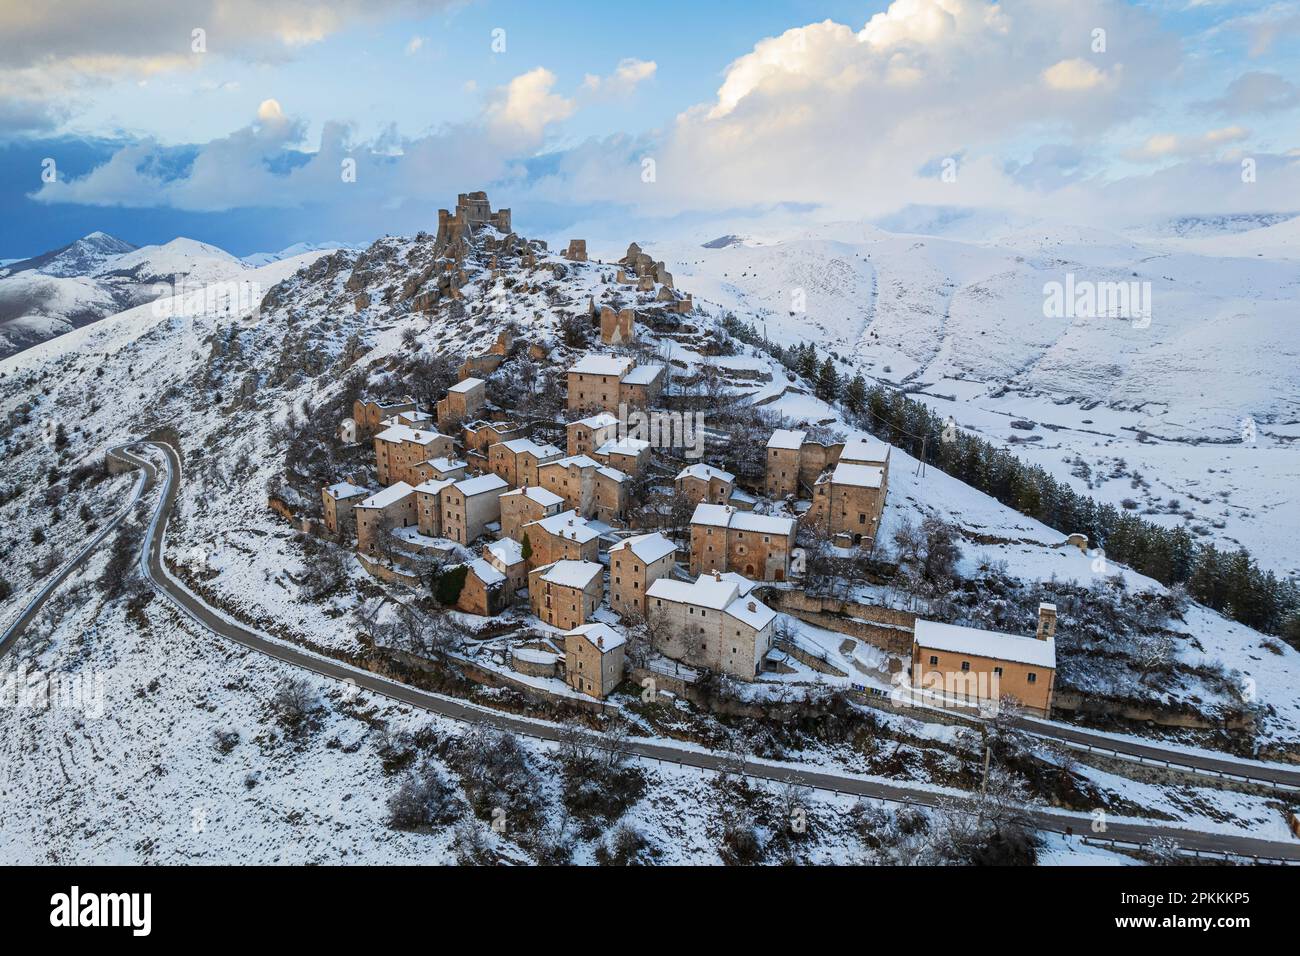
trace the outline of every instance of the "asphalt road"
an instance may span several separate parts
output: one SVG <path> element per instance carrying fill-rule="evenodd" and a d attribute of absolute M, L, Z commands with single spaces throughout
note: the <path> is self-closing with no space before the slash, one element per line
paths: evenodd
<path fill-rule="evenodd" d="M 194 621 L 219 636 L 283 662 L 455 720 L 482 724 L 548 741 L 558 741 L 567 729 L 559 725 L 513 716 L 414 688 L 260 635 L 211 608 L 165 573 L 162 556 L 166 526 L 178 493 L 181 464 L 175 450 L 161 442 L 146 443 L 165 453 L 167 463 L 160 498 L 148 527 L 141 554 L 141 570 L 156 589 Z M 1143 845 L 1158 837 L 1170 838 L 1188 851 L 1300 862 L 1300 842 L 1284 842 L 1151 824 L 1111 816 L 1103 832 L 1094 833 L 1091 815 L 1026 808 L 1025 815 L 1035 827 L 1060 833 L 1071 832 L 1089 839 Z M 790 782 L 818 789 L 911 805 L 965 808 L 971 800 L 919 786 L 834 774 L 793 764 L 748 760 L 739 769 L 749 777 L 780 783 Z M 664 741 L 631 740 L 625 748 L 636 756 L 715 772 L 737 768 L 736 757 Z M 1092 740 L 1112 751 L 1121 745 L 1148 752 L 1161 763 L 1172 755 L 1178 763 L 1202 758 L 1090 734 L 1034 721 L 1027 727 L 1042 736 L 1086 742 Z M 110 452 L 138 466 L 147 477 L 146 487 L 157 485 L 158 468 L 121 445 Z M 1205 757 L 1206 764 L 1222 764 L 1237 776 L 1260 768 Z M 24 616 L 29 621 L 39 605 Z M 76 559 L 82 562 L 90 548 Z"/>

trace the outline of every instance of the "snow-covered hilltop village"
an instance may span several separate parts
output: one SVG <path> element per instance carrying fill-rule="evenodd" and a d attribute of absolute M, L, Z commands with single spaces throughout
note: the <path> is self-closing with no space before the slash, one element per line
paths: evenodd
<path fill-rule="evenodd" d="M 5 690 L 0 856 L 50 862 L 1015 863 L 1300 860 L 1300 654 L 1295 647 L 1294 590 L 1254 564 L 1093 501 L 812 343 L 776 345 L 752 316 L 683 289 L 650 245 L 602 262 L 577 238 L 558 251 L 524 235 L 479 191 L 438 212 L 436 231 L 252 265 L 231 282 L 147 303 L 39 343 L 0 362 Z"/>

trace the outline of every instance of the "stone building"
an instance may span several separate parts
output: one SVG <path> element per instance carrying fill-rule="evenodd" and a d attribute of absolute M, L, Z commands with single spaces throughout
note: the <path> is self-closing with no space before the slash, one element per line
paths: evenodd
<path fill-rule="evenodd" d="M 808 439 L 806 431 L 778 429 L 769 439 L 765 459 L 765 492 L 770 497 L 778 498 L 787 496 L 810 497 L 817 481 L 823 473 L 842 462 L 879 467 L 887 471 L 890 445 L 874 439 L 860 439 L 845 443 L 826 444 Z"/>
<path fill-rule="evenodd" d="M 647 610 L 646 595 L 651 584 L 658 579 L 671 575 L 675 566 L 676 546 L 666 537 L 658 532 L 629 537 L 609 548 L 610 594 L 610 607 L 622 616 L 634 610 L 644 616 Z"/>
<path fill-rule="evenodd" d="M 571 239 L 568 245 L 561 253 L 564 258 L 571 261 L 586 262 L 588 258 L 586 243 L 585 239 Z"/>
<path fill-rule="evenodd" d="M 538 466 L 564 457 L 564 450 L 549 444 L 538 444 L 527 438 L 516 438 L 490 446 L 488 453 L 489 469 L 513 486 L 534 485 L 538 483 Z"/>
<path fill-rule="evenodd" d="M 594 562 L 599 558 L 599 533 L 574 511 L 567 511 L 528 523 L 522 527 L 520 541 L 528 540 L 527 565 L 529 569 L 563 560 L 570 560 Z"/>
<path fill-rule="evenodd" d="M 716 574 L 702 576 L 694 582 L 684 582 L 665 577 L 652 582 L 647 591 L 647 616 L 657 651 L 691 666 L 707 668 L 751 682 L 761 673 L 764 661 L 772 646 L 776 613 L 752 596 L 743 596 L 736 584 Z"/>
<path fill-rule="evenodd" d="M 625 637 L 606 624 L 598 622 L 579 626 L 564 634 L 566 683 L 577 691 L 601 699 L 606 697 L 622 682 L 625 666 Z"/>
<path fill-rule="evenodd" d="M 624 308 L 616 310 L 609 306 L 602 306 L 600 310 L 600 335 L 602 343 L 606 345 L 623 346 L 630 344 L 635 336 L 635 311 L 631 308 Z"/>
<path fill-rule="evenodd" d="M 621 405 L 627 408 L 648 408 L 656 401 L 663 388 L 666 378 L 665 366 L 658 364 L 637 365 L 633 357 L 594 353 L 589 353 L 567 371 L 567 403 L 570 411 L 604 411 L 616 415 Z"/>
<path fill-rule="evenodd" d="M 856 464 L 842 461 L 818 478 L 814 486 L 812 506 L 803 518 L 805 523 L 824 531 L 829 535 L 850 535 L 853 545 L 874 544 L 883 510 L 886 493 L 886 470 L 880 466 Z"/>
<path fill-rule="evenodd" d="M 603 465 L 588 456 L 577 455 L 546 463 L 539 468 L 539 481 L 544 488 L 564 499 L 567 508 L 575 510 L 584 517 L 608 522 L 622 515 L 626 506 L 626 490 L 631 481 L 630 477 L 617 469 Z"/>
<path fill-rule="evenodd" d="M 435 240 L 438 247 L 443 248 L 464 239 L 466 235 L 486 226 L 493 228 L 503 235 L 511 233 L 511 212 L 508 208 L 492 212 L 486 191 L 459 194 L 454 213 L 442 208 L 438 212 L 438 232 Z"/>
<path fill-rule="evenodd" d="M 547 624 L 563 631 L 567 631 L 586 623 L 603 599 L 603 566 L 595 562 L 563 560 L 552 564 L 539 567 L 529 573 L 528 582 L 530 604 L 533 614 Z"/>
<path fill-rule="evenodd" d="M 340 540 L 353 533 L 355 526 L 353 507 L 356 502 L 373 492 L 369 490 L 342 480 L 322 489 L 323 518 L 326 529 L 333 535 Z"/>
<path fill-rule="evenodd" d="M 702 503 L 696 507 L 691 520 L 691 546 L 690 567 L 693 574 L 716 571 L 735 571 L 750 579 L 770 581 L 786 581 L 789 575 L 791 553 L 795 545 L 796 523 L 793 518 L 754 514 L 725 505 Z"/>
<path fill-rule="evenodd" d="M 443 537 L 466 545 L 487 532 L 487 526 L 500 521 L 500 495 L 509 488 L 505 481 L 495 474 L 488 474 L 456 482 L 441 490 L 442 526 Z"/>
<path fill-rule="evenodd" d="M 684 496 L 693 504 L 704 502 L 722 505 L 728 504 L 735 489 L 733 474 L 705 463 L 695 463 L 688 466 L 678 473 L 675 479 L 675 488 L 678 494 Z"/>
<path fill-rule="evenodd" d="M 447 456 L 426 460 L 416 465 L 414 469 L 416 476 L 421 482 L 442 480 L 446 479 L 459 480 L 466 477 L 467 462 Z"/>
<path fill-rule="evenodd" d="M 483 559 L 506 576 L 508 586 L 512 592 L 527 587 L 527 564 L 523 557 L 521 544 L 513 538 L 504 537 L 485 546 L 483 553 Z"/>
<path fill-rule="evenodd" d="M 918 618 L 915 623 L 911 668 L 912 687 L 961 703 L 974 703 L 1012 698 L 1021 706 L 1041 716 L 1050 716 L 1054 692 L 1056 657 L 1054 640 L 1056 613 L 1055 605 L 1044 603 L 1040 605 L 1038 631 L 1034 638 L 934 622 Z"/>
<path fill-rule="evenodd" d="M 415 488 L 403 481 L 399 481 L 363 499 L 354 506 L 357 532 L 357 549 L 368 554 L 383 553 L 387 548 L 387 543 L 381 538 L 385 533 L 396 528 L 417 525 L 416 501 Z"/>
<path fill-rule="evenodd" d="M 457 609 L 467 613 L 483 616 L 494 616 L 506 608 L 513 600 L 513 590 L 508 585 L 507 576 L 487 561 L 480 558 L 469 562 L 464 584 L 456 602 Z"/>
<path fill-rule="evenodd" d="M 437 403 L 437 420 L 440 427 L 459 428 L 464 421 L 475 419 L 486 403 L 485 383 L 482 379 L 470 377 L 463 380 L 450 387 L 445 398 Z"/>
<path fill-rule="evenodd" d="M 479 419 L 463 426 L 463 440 L 467 453 L 477 453 L 486 456 L 491 446 L 514 438 L 521 437 L 522 431 L 518 425 L 507 421 L 487 421 Z"/>
<path fill-rule="evenodd" d="M 434 430 L 413 428 L 395 424 L 384 429 L 374 437 L 374 444 L 377 474 L 380 484 L 388 485 L 398 481 L 416 484 L 423 480 L 418 466 L 426 461 L 449 456 L 452 451 L 452 439 Z"/>
<path fill-rule="evenodd" d="M 568 456 L 589 455 L 597 448 L 618 437 L 619 421 L 614 415 L 607 412 L 600 413 L 568 423 L 566 429 Z"/>
<path fill-rule="evenodd" d="M 416 405 L 413 399 L 409 397 L 391 401 L 383 401 L 360 399 L 354 401 L 352 417 L 358 430 L 357 439 L 368 437 L 380 430 L 385 419 L 402 412 L 412 412 L 416 410 Z"/>
<path fill-rule="evenodd" d="M 415 486 L 418 531 L 424 535 L 431 537 L 444 537 L 442 495 L 444 490 L 453 486 L 457 479 L 447 478 L 425 480 Z"/>
<path fill-rule="evenodd" d="M 533 485 L 514 489 L 502 494 L 500 499 L 502 536 L 522 541 L 522 527 L 528 523 L 559 514 L 564 503 L 562 498 L 543 488 Z"/>
<path fill-rule="evenodd" d="M 649 465 L 651 456 L 651 443 L 645 440 L 629 437 L 621 439 L 611 439 L 590 453 L 590 457 L 602 464 L 634 477 Z"/>

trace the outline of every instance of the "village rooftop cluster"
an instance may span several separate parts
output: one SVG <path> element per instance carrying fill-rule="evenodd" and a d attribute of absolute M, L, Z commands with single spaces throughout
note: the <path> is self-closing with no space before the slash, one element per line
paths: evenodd
<path fill-rule="evenodd" d="M 470 550 L 476 557 L 440 571 L 462 580 L 453 607 L 489 619 L 525 602 L 550 648 L 521 647 L 511 655 L 510 666 L 521 673 L 560 679 L 580 694 L 603 699 L 632 673 L 627 637 L 635 625 L 651 635 L 653 654 L 691 670 L 704 669 L 742 681 L 760 680 L 777 650 L 777 612 L 767 602 L 774 594 L 793 607 L 802 593 L 802 551 L 795 543 L 800 527 L 815 527 L 844 549 L 872 544 L 879 531 L 888 491 L 891 447 L 873 439 L 825 443 L 800 430 L 776 429 L 767 441 L 762 486 L 741 487 L 734 475 L 706 461 L 685 463 L 676 474 L 674 491 L 692 504 L 688 540 L 677 541 L 629 516 L 629 488 L 663 450 L 628 435 L 618 414 L 659 407 L 669 371 L 626 350 L 639 337 L 637 309 L 594 305 L 587 313 L 605 351 L 589 351 L 567 367 L 565 448 L 540 438 L 522 409 L 493 407 L 487 400 L 486 380 L 516 343 L 505 328 L 485 353 L 464 360 L 457 381 L 430 410 L 411 400 L 358 399 L 338 435 L 344 443 L 373 442 L 377 489 L 342 478 L 321 490 L 325 531 L 339 541 L 354 543 L 361 566 L 382 581 L 420 586 L 422 565 Z M 1055 673 L 1055 608 L 1043 604 L 1037 634 L 1024 637 L 917 620 L 911 629 L 910 680 L 915 688 L 932 687 L 936 675 L 960 673 L 1040 714 L 1050 713 Z M 525 269 L 538 266 L 538 243 L 525 243 L 511 232 L 509 210 L 493 211 L 482 192 L 461 195 L 455 212 L 440 211 L 437 242 L 444 255 L 422 280 L 432 289 L 416 297 L 422 309 L 457 298 L 466 280 L 462 263 L 471 247 L 490 250 L 489 268 L 500 269 L 498 255 L 515 255 Z M 618 264 L 616 283 L 633 286 L 663 308 L 689 314 L 693 303 L 674 289 L 671 274 L 633 243 Z M 561 256 L 572 264 L 588 262 L 585 241 L 572 240 Z M 530 342 L 529 355 L 546 361 L 546 346 Z"/>

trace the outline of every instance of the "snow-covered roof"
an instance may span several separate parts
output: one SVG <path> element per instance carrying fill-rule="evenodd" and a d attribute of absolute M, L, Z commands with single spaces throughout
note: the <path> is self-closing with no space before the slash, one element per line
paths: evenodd
<path fill-rule="evenodd" d="M 545 507 L 550 507 L 563 503 L 563 498 L 539 486 L 529 486 L 519 488 L 503 493 L 502 497 L 517 495 L 525 496 Z"/>
<path fill-rule="evenodd" d="M 605 442 L 594 453 L 602 455 L 618 454 L 635 456 L 652 446 L 650 442 L 640 439 L 628 437 L 621 440 L 616 439 Z"/>
<path fill-rule="evenodd" d="M 444 456 L 434 459 L 430 459 L 426 463 L 436 470 L 443 473 L 467 467 L 467 462 L 453 458 L 449 456 Z"/>
<path fill-rule="evenodd" d="M 888 460 L 891 446 L 887 443 L 876 439 L 857 439 L 846 444 L 840 456 L 839 461 L 860 464 L 881 464 Z"/>
<path fill-rule="evenodd" d="M 456 482 L 455 488 L 468 497 L 509 487 L 508 483 L 497 474 L 485 474 L 477 477 L 466 479 Z"/>
<path fill-rule="evenodd" d="M 612 425 L 616 425 L 620 422 L 615 416 L 608 412 L 601 412 L 601 413 L 577 420 L 569 424 L 579 424 L 594 429 L 598 429 L 608 427 Z"/>
<path fill-rule="evenodd" d="M 326 487 L 326 493 L 331 497 L 337 500 L 343 500 L 361 495 L 365 495 L 370 493 L 369 489 L 356 485 L 346 481 L 341 481 Z"/>
<path fill-rule="evenodd" d="M 589 353 L 567 370 L 572 373 L 622 377 L 628 370 L 633 361 L 630 357 L 595 353 Z"/>
<path fill-rule="evenodd" d="M 691 523 L 711 526 L 735 528 L 739 530 L 766 534 L 787 535 L 793 531 L 796 522 L 793 518 L 756 514 L 752 512 L 740 511 L 730 506 L 713 504 L 702 502 L 696 506 L 691 519 Z"/>
<path fill-rule="evenodd" d="M 646 534 L 631 536 L 610 547 L 609 552 L 629 550 L 644 563 L 650 564 L 674 552 L 677 548 L 663 533 L 655 532 Z"/>
<path fill-rule="evenodd" d="M 639 365 L 630 370 L 622 379 L 622 384 L 637 385 L 650 385 L 663 373 L 664 365 L 653 363 L 644 365 Z"/>
<path fill-rule="evenodd" d="M 611 466 L 600 466 L 597 470 L 598 474 L 606 477 L 620 483 L 631 481 L 630 476 L 618 469 Z"/>
<path fill-rule="evenodd" d="M 432 428 L 414 428 L 403 425 L 393 425 L 378 433 L 375 439 L 393 442 L 409 442 L 424 445 L 428 445 L 441 438 L 447 437 Z"/>
<path fill-rule="evenodd" d="M 878 466 L 840 462 L 835 468 L 831 476 L 831 483 L 858 487 L 875 488 L 881 488 L 884 480 L 884 470 Z"/>
<path fill-rule="evenodd" d="M 463 393 L 468 392 L 477 387 L 485 384 L 484 380 L 473 377 L 469 377 L 450 387 L 447 391 L 455 393 Z"/>
<path fill-rule="evenodd" d="M 992 659 L 1012 661 L 1047 668 L 1056 669 L 1055 639 L 1041 640 L 1035 637 L 1020 636 L 963 626 L 940 623 L 918 618 L 915 623 L 914 636 L 916 644 L 926 649 L 947 651 Z"/>
<path fill-rule="evenodd" d="M 595 578 L 601 575 L 604 570 L 603 565 L 594 562 L 570 560 L 560 560 L 544 568 L 540 576 L 541 580 L 562 586 L 584 588 Z"/>
<path fill-rule="evenodd" d="M 740 596 L 746 596 L 757 586 L 757 582 L 751 580 L 735 572 L 705 572 L 698 576 L 697 581 L 707 578 L 714 579 L 720 577 L 721 581 L 729 582 L 737 586 Z"/>
<path fill-rule="evenodd" d="M 600 650 L 607 652 L 623 645 L 626 641 L 625 636 L 619 633 L 607 624 L 600 622 L 594 622 L 579 626 L 567 632 L 566 635 L 577 635 L 585 638 Z"/>
<path fill-rule="evenodd" d="M 524 561 L 521 543 L 512 538 L 505 537 L 488 544 L 485 548 L 485 555 L 490 555 L 506 566 L 513 566 Z"/>
<path fill-rule="evenodd" d="M 506 581 L 506 575 L 482 558 L 478 558 L 469 562 L 468 566 L 471 572 L 488 587 L 500 584 Z"/>
<path fill-rule="evenodd" d="M 738 598 L 737 586 L 728 581 L 718 581 L 709 576 L 702 576 L 696 582 L 686 582 L 664 578 L 654 581 L 646 591 L 647 596 L 677 603 L 688 604 L 722 611 Z"/>
<path fill-rule="evenodd" d="M 445 488 L 456 483 L 456 479 L 452 478 L 439 478 L 426 480 L 415 486 L 415 491 L 420 493 L 433 494 L 438 494 Z"/>
<path fill-rule="evenodd" d="M 564 456 L 564 450 L 550 444 L 538 444 L 527 438 L 517 438 L 500 443 L 514 454 L 529 453 L 540 460 L 552 458 Z"/>
<path fill-rule="evenodd" d="M 776 612 L 761 602 L 755 599 L 742 596 L 726 607 L 725 613 L 757 630 L 764 628 L 776 617 Z"/>
<path fill-rule="evenodd" d="M 545 463 L 547 467 L 558 465 L 567 468 L 571 466 L 582 468 L 596 468 L 600 467 L 600 463 L 584 454 L 571 456 Z"/>
<path fill-rule="evenodd" d="M 560 536 L 581 543 L 585 543 L 599 537 L 599 532 L 589 526 L 588 522 L 574 510 L 571 510 L 530 522 L 523 527 L 538 525 L 552 535 Z"/>
<path fill-rule="evenodd" d="M 511 658 L 517 660 L 540 664 L 555 664 L 561 656 L 555 653 L 533 648 L 517 648 L 510 649 Z"/>
<path fill-rule="evenodd" d="M 725 527 L 729 525 L 734 510 L 725 505 L 719 505 L 702 502 L 696 506 L 691 519 L 691 524 L 698 524 Z"/>
<path fill-rule="evenodd" d="M 770 449 L 774 448 L 781 449 L 798 450 L 801 446 L 807 433 L 799 430 L 776 429 L 773 433 L 768 442 L 766 447 Z"/>
<path fill-rule="evenodd" d="M 360 502 L 356 507 L 363 508 L 384 508 L 401 500 L 416 490 L 404 481 L 399 481 L 374 494 Z"/>
<path fill-rule="evenodd" d="M 728 483 L 734 482 L 734 475 L 726 471 L 704 463 L 694 463 L 686 467 L 676 475 L 676 479 L 691 478 L 697 478 L 707 481 L 713 478 L 717 478 Z"/>
<path fill-rule="evenodd" d="M 398 412 L 394 415 L 383 420 L 382 422 L 385 426 L 404 425 L 415 425 L 432 420 L 432 416 L 427 413 L 416 410 Z"/>
<path fill-rule="evenodd" d="M 758 514 L 733 509 L 730 527 L 745 531 L 757 532 L 767 534 L 788 535 L 794 532 L 796 522 L 794 518 Z"/>

